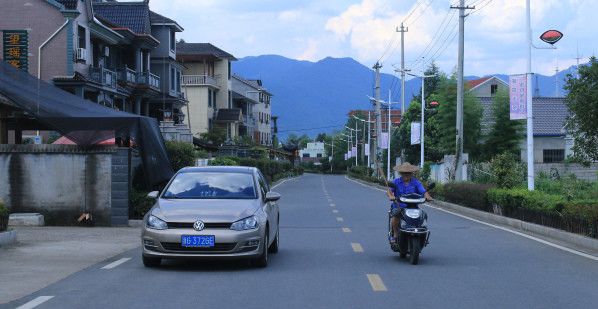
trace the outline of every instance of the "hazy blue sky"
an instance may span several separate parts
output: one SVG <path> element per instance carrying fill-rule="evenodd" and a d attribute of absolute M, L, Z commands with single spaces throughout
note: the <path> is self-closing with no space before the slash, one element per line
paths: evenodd
<path fill-rule="evenodd" d="M 422 61 L 413 62 L 427 54 L 427 59 L 434 58 L 444 71 L 449 72 L 455 67 L 457 56 L 457 14 L 449 9 L 449 5 L 458 1 L 436 0 L 218 0 L 150 0 L 151 9 L 178 21 L 186 30 L 179 36 L 190 42 L 211 42 L 238 57 L 277 54 L 296 59 L 316 61 L 328 56 L 337 57 L 352 57 L 371 67 L 381 56 L 385 72 L 391 72 L 393 64 L 400 63 L 399 35 L 394 30 L 404 19 L 409 30 L 406 36 L 406 61 L 408 66 L 416 70 Z M 466 20 L 466 63 L 465 70 L 467 75 L 481 75 L 495 73 L 515 74 L 525 72 L 525 42 L 524 38 L 525 16 L 525 0 L 467 0 L 466 4 L 478 7 Z M 557 45 L 559 50 L 534 50 L 534 72 L 552 75 L 558 62 L 559 68 L 566 68 L 575 63 L 577 44 L 584 61 L 598 50 L 598 26 L 593 18 L 598 10 L 598 0 L 532 0 L 532 18 L 533 36 L 537 45 L 544 44 L 538 38 L 543 31 L 556 28 L 566 35 Z M 421 54 L 435 37 L 440 38 L 427 49 L 432 52 Z"/>

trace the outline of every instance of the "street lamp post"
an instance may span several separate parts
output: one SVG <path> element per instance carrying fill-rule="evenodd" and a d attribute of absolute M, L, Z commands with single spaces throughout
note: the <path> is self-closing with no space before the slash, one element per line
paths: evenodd
<path fill-rule="evenodd" d="M 324 142 L 325 145 L 331 146 L 331 160 L 329 160 L 330 162 L 330 170 L 331 174 L 333 171 L 333 167 L 334 151 L 334 138 L 331 143 L 326 143 Z"/>
<path fill-rule="evenodd" d="M 424 140 L 425 108 L 425 78 L 435 77 L 437 75 L 418 75 L 410 73 L 405 73 L 412 76 L 421 78 L 421 114 L 420 137 L 420 168 L 423 168 L 424 164 Z"/>
<path fill-rule="evenodd" d="M 367 133 L 368 131 L 367 140 L 368 147 L 367 156 L 367 168 L 371 167 L 370 157 L 371 159 L 370 150 L 369 152 L 371 145 L 371 123 L 373 123 L 373 121 L 371 121 L 371 113 L 372 112 L 368 111 L 368 120 L 365 120 L 358 117 L 354 115 L 352 117 L 357 120 L 362 121 L 364 124 L 364 131 L 365 129 L 365 125 L 367 122 Z M 366 152 L 366 148 L 364 144 L 363 151 L 365 154 Z M 365 134 L 364 137 L 365 139 Z"/>
<path fill-rule="evenodd" d="M 349 130 L 350 130 L 351 136 L 350 134 L 351 140 L 353 136 L 352 135 L 353 131 L 355 131 L 355 142 L 354 146 L 356 149 L 356 153 L 357 151 L 358 143 L 358 132 L 361 131 L 357 129 L 357 122 L 356 122 L 355 126 L 356 128 L 354 129 L 351 128 L 347 126 L 344 127 Z M 358 166 L 357 155 L 357 153 L 355 155 L 355 162 L 356 166 Z"/>

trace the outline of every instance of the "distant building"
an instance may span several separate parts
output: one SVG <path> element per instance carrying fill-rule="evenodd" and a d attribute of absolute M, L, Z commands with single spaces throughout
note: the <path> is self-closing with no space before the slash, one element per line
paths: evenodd
<path fill-rule="evenodd" d="M 479 98 L 484 97 L 492 97 L 500 91 L 508 91 L 509 87 L 508 83 L 495 76 L 486 77 L 474 80 L 467 81 L 467 85 L 470 92 Z"/>
<path fill-rule="evenodd" d="M 319 162 L 321 159 L 326 157 L 326 153 L 324 143 L 320 142 L 311 142 L 313 143 L 308 143 L 306 148 L 300 150 L 299 155 L 301 162 Z"/>
<path fill-rule="evenodd" d="M 253 141 L 257 144 L 268 146 L 272 146 L 273 135 L 272 130 L 273 126 L 271 108 L 271 100 L 272 94 L 264 88 L 261 80 L 249 80 L 237 75 L 233 75 L 232 82 L 233 107 L 242 112 L 241 123 L 239 127 L 239 135 L 251 137 Z"/>

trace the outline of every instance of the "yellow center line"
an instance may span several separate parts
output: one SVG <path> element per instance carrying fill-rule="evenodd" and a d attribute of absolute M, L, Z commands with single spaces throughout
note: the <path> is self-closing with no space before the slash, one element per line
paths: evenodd
<path fill-rule="evenodd" d="M 384 292 L 388 291 L 380 276 L 377 274 L 367 274 L 367 277 L 373 291 L 378 292 Z"/>
<path fill-rule="evenodd" d="M 349 228 L 343 227 L 342 230 L 344 233 L 351 233 L 351 229 Z"/>
<path fill-rule="evenodd" d="M 356 243 L 351 243 L 352 248 L 354 252 L 359 253 L 365 252 L 364 251 L 364 250 L 362 246 L 360 245 L 362 244 Z"/>
<path fill-rule="evenodd" d="M 342 222 L 345 220 L 341 217 L 337 217 L 336 219 L 338 222 Z"/>

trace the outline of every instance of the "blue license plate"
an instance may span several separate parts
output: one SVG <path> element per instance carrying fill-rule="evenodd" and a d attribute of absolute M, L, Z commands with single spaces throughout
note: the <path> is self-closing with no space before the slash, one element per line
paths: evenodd
<path fill-rule="evenodd" d="M 215 236 L 213 235 L 185 235 L 181 236 L 181 245 L 184 247 L 214 247 L 215 245 Z"/>

